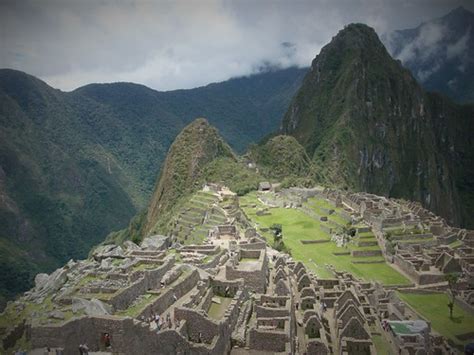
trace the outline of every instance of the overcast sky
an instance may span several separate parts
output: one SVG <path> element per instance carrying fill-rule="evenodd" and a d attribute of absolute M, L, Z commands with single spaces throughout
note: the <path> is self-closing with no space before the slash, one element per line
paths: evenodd
<path fill-rule="evenodd" d="M 147 1 L 67 0 L 0 0 L 0 67 L 18 69 L 39 77 L 52 86 L 68 91 L 89 83 L 125 81 L 140 83 L 159 90 L 165 90 L 194 87 L 256 72 L 267 64 L 285 67 L 293 65 L 308 66 L 319 51 L 344 25 L 353 22 L 364 22 L 375 28 L 379 35 L 393 30 L 414 27 L 424 21 L 441 16 L 460 5 L 474 12 L 474 0 L 322 0 L 314 1 L 228 0 Z"/>

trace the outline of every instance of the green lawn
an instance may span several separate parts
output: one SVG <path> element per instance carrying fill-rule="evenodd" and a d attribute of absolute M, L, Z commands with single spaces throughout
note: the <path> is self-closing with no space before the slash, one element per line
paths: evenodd
<path fill-rule="evenodd" d="M 453 319 L 449 319 L 449 309 L 447 305 L 449 301 L 448 296 L 442 293 L 422 294 L 415 294 L 398 292 L 401 299 L 410 305 L 425 318 L 431 322 L 432 328 L 444 336 L 451 339 L 456 343 L 461 344 L 464 343 L 455 337 L 457 335 L 474 331 L 474 316 L 464 311 L 459 306 L 455 305 L 453 313 Z"/>
<path fill-rule="evenodd" d="M 357 260 L 380 260 L 382 257 L 370 258 L 354 258 L 350 255 L 338 256 L 333 255 L 334 252 L 341 252 L 354 250 L 369 250 L 378 249 L 378 247 L 371 247 L 359 248 L 354 245 L 347 248 L 339 248 L 332 242 L 316 244 L 302 244 L 300 240 L 321 240 L 331 238 L 328 234 L 324 232 L 320 229 L 320 222 L 310 217 L 304 213 L 296 209 L 274 208 L 269 210 L 272 215 L 256 216 L 256 210 L 262 207 L 261 203 L 257 200 L 255 192 L 241 198 L 241 205 L 246 205 L 243 209 L 250 218 L 259 225 L 260 228 L 267 228 L 276 223 L 280 223 L 283 227 L 283 238 L 284 242 L 291 250 L 292 255 L 295 260 L 301 260 L 312 270 L 321 277 L 333 277 L 332 273 L 326 269 L 325 264 L 329 264 L 334 265 L 337 270 L 346 270 L 366 280 L 375 280 L 387 285 L 394 284 L 406 284 L 411 283 L 405 277 L 385 263 L 369 264 L 353 264 L 352 261 Z M 272 240 L 271 233 L 263 233 L 269 241 Z M 251 204 L 256 204 L 257 208 L 250 208 Z"/>
<path fill-rule="evenodd" d="M 448 245 L 452 248 L 457 248 L 463 245 L 463 242 L 460 240 L 456 240 Z"/>
<path fill-rule="evenodd" d="M 389 355 L 393 355 L 393 352 L 390 346 L 390 344 L 388 344 L 386 339 L 381 335 L 372 335 L 372 340 L 374 344 L 377 351 L 377 354 Z"/>
<path fill-rule="evenodd" d="M 220 320 L 224 316 L 225 312 L 227 309 L 232 300 L 232 298 L 228 298 L 219 296 L 214 296 L 215 298 L 219 298 L 221 303 L 216 303 L 212 302 L 208 311 L 208 316 L 216 320 Z"/>

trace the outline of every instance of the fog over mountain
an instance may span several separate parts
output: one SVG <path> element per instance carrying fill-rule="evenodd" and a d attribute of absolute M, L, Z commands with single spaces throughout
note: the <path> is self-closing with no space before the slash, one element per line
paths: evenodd
<path fill-rule="evenodd" d="M 464 102 L 474 102 L 474 84 L 472 79 L 474 75 L 474 13 L 463 7 L 458 7 L 442 17 L 425 22 L 415 28 L 395 31 L 385 36 L 385 43 L 393 56 L 401 60 L 404 65 L 412 71 L 416 78 L 426 89 L 442 93 L 457 101 Z"/>
<path fill-rule="evenodd" d="M 307 67 L 312 59 L 340 28 L 352 22 L 367 23 L 380 34 L 403 28 L 415 27 L 421 22 L 444 15 L 455 7 L 461 5 L 470 10 L 474 9 L 473 1 L 465 0 L 453 1 L 449 0 L 383 1 L 368 0 L 346 1 L 248 1 L 208 0 L 196 2 L 182 1 L 102 1 L 19 1 L 5 0 L 0 3 L 0 40 L 2 44 L 0 67 L 16 69 L 35 75 L 54 87 L 68 91 L 92 82 L 109 82 L 124 81 L 140 83 L 159 90 L 190 88 L 239 76 L 255 73 L 268 66 L 288 67 L 293 66 Z"/>

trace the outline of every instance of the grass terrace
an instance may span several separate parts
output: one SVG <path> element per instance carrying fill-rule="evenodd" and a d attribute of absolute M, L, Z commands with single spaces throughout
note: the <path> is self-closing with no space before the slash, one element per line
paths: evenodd
<path fill-rule="evenodd" d="M 123 316 L 127 316 L 136 318 L 143 310 L 144 308 L 155 301 L 160 296 L 157 294 L 145 293 L 147 294 L 142 295 L 139 300 L 134 303 L 128 308 L 126 310 L 122 310 L 117 312 L 116 315 Z"/>
<path fill-rule="evenodd" d="M 463 243 L 461 240 L 457 240 L 453 242 L 449 244 L 448 244 L 451 248 L 455 249 L 460 247 L 464 244 Z"/>
<path fill-rule="evenodd" d="M 178 217 L 176 221 L 177 225 L 174 230 L 174 233 L 182 243 L 186 245 L 195 244 L 202 244 L 208 234 L 209 229 L 217 225 L 225 223 L 226 219 L 225 215 L 218 209 L 213 207 L 213 205 L 218 203 L 219 201 L 218 197 L 211 192 L 198 191 L 189 199 L 177 213 Z"/>
<path fill-rule="evenodd" d="M 269 231 L 261 231 L 268 229 L 273 223 L 281 223 L 283 227 L 283 242 L 291 249 L 291 253 L 294 259 L 302 261 L 320 277 L 333 277 L 332 272 L 325 267 L 326 264 L 332 265 L 338 270 L 345 270 L 363 279 L 378 281 L 386 285 L 410 284 L 410 281 L 386 263 L 381 256 L 361 257 L 355 258 L 350 255 L 334 255 L 334 253 L 349 253 L 353 250 L 378 250 L 379 246 L 369 247 L 357 247 L 355 241 L 345 248 L 337 247 L 335 243 L 330 241 L 330 236 L 320 228 L 320 223 L 325 223 L 315 220 L 298 209 L 274 208 L 269 209 L 270 215 L 257 216 L 256 211 L 265 207 L 257 198 L 257 193 L 251 193 L 240 198 L 242 207 L 249 218 L 258 224 L 259 231 L 266 237 L 268 241 L 272 241 L 273 237 Z M 317 240 L 326 242 L 311 244 L 302 244 L 301 240 Z M 353 261 L 375 261 L 379 263 L 353 263 Z M 254 204 L 257 208 L 251 208 Z"/>
<path fill-rule="evenodd" d="M 390 345 L 385 338 L 381 335 L 372 335 L 371 337 L 376 349 L 377 353 L 377 354 L 390 355 L 394 355 L 393 351 L 390 346 Z"/>
<path fill-rule="evenodd" d="M 157 263 L 156 264 L 154 263 L 151 264 L 147 263 L 139 262 L 133 266 L 133 271 L 142 271 L 155 269 L 161 266 L 161 264 Z"/>
<path fill-rule="evenodd" d="M 448 304 L 449 300 L 447 295 L 442 293 L 418 294 L 398 292 L 399 297 L 413 308 L 423 317 L 431 323 L 433 329 L 442 335 L 448 338 L 458 345 L 465 345 L 469 341 L 462 341 L 455 336 L 474 332 L 474 315 L 470 314 L 459 307 L 455 304 L 453 314 L 453 319 L 450 320 Z"/>
<path fill-rule="evenodd" d="M 213 301 L 210 306 L 208 312 L 208 316 L 213 319 L 218 320 L 222 319 L 226 311 L 232 300 L 233 299 L 229 297 L 213 296 Z M 218 300 L 220 302 L 214 302 L 214 299 Z"/>

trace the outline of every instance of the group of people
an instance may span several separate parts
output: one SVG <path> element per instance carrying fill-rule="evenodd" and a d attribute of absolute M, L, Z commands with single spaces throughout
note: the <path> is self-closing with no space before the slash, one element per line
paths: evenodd
<path fill-rule="evenodd" d="M 150 325 L 154 329 L 156 325 L 156 330 L 158 331 L 165 328 L 170 329 L 172 328 L 172 322 L 170 314 L 168 313 L 165 319 L 162 319 L 159 314 L 156 314 L 152 313 L 150 318 L 146 319 L 146 320 Z"/>
<path fill-rule="evenodd" d="M 85 344 L 80 344 L 79 347 L 79 351 L 80 355 L 88 355 L 89 353 L 89 347 Z"/>
<path fill-rule="evenodd" d="M 384 331 L 388 331 L 390 328 L 390 326 L 387 320 L 382 320 L 381 325 Z"/>

